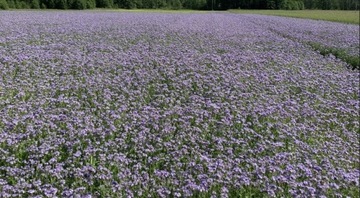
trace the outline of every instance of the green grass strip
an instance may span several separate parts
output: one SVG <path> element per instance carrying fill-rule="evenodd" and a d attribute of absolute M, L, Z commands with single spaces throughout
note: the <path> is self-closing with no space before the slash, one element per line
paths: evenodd
<path fill-rule="evenodd" d="M 331 54 L 335 56 L 337 58 L 349 64 L 353 70 L 356 69 L 360 70 L 360 57 L 358 56 L 354 56 L 350 55 L 343 49 L 335 48 L 324 46 L 320 45 L 322 44 L 311 42 L 307 43 L 315 50 L 320 52 L 321 55 L 326 56 Z"/>
<path fill-rule="evenodd" d="M 311 19 L 329 21 L 354 24 L 359 24 L 359 11 L 355 11 L 333 10 L 230 10 L 228 11 L 232 13 L 245 14 L 254 14 L 271 15 L 289 17 L 300 18 Z"/>

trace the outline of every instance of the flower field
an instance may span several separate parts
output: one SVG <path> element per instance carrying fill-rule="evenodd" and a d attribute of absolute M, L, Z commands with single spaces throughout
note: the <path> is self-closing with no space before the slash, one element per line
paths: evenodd
<path fill-rule="evenodd" d="M 359 29 L 357 25 L 269 16 L 222 13 L 150 13 L 90 11 L 44 11 L 40 12 L 20 11 L 0 12 L 0 197 L 335 197 L 359 197 L 359 70 L 349 69 L 349 64 L 331 54 L 323 55 L 310 44 L 340 49 L 349 56 L 356 56 L 359 51 Z"/>

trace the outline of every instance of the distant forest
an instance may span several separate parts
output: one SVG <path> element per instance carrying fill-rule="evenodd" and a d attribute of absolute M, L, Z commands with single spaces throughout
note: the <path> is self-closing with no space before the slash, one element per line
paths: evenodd
<path fill-rule="evenodd" d="M 350 10 L 359 10 L 360 6 L 360 0 L 0 0 L 0 9 L 77 9 L 109 8 L 142 9 L 183 9 L 206 10 L 246 9 L 281 9 L 290 10 L 313 9 L 320 9 L 327 10 L 331 9 Z"/>

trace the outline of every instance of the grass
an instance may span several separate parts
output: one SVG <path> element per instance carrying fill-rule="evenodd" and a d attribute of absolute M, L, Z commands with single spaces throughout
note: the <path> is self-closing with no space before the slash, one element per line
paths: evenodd
<path fill-rule="evenodd" d="M 344 49 L 333 48 L 329 47 L 322 46 L 321 44 L 317 43 L 308 43 L 313 49 L 319 51 L 321 55 L 325 56 L 331 54 L 335 56 L 336 58 L 340 59 L 349 64 L 352 69 L 359 69 L 360 71 L 360 57 L 358 56 L 352 56 L 346 53 Z"/>
<path fill-rule="evenodd" d="M 359 11 L 354 11 L 334 10 L 230 10 L 228 11 L 232 13 L 247 14 L 257 14 L 270 15 L 281 16 L 298 18 L 302 18 L 320 20 L 330 21 L 337 22 L 355 24 L 359 24 Z"/>

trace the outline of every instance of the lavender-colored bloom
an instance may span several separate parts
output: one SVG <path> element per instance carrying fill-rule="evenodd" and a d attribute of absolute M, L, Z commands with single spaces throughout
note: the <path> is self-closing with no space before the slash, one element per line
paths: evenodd
<path fill-rule="evenodd" d="M 53 197 L 137 197 L 141 196 L 176 197 L 191 197 L 197 193 L 225 197 L 235 189 L 254 188 L 269 196 L 280 196 L 288 192 L 294 197 L 327 197 L 330 188 L 333 196 L 359 187 L 359 145 L 357 133 L 359 129 L 359 80 L 357 72 L 347 69 L 347 64 L 330 56 L 325 58 L 306 44 L 312 41 L 330 47 L 341 48 L 351 55 L 358 50 L 359 26 L 329 22 L 254 15 L 240 15 L 225 13 L 181 14 L 98 12 L 89 11 L 79 12 L 5 12 L 0 13 L 0 197 L 44 196 Z"/>

